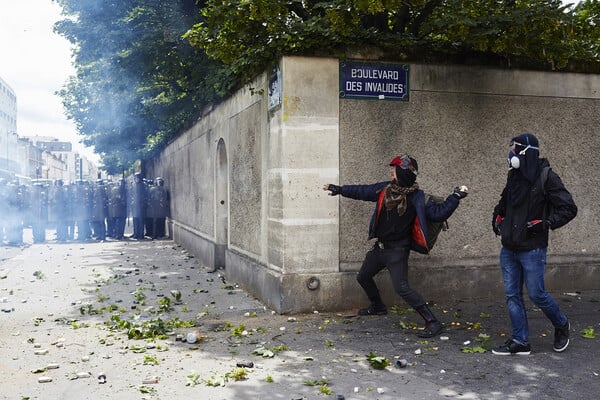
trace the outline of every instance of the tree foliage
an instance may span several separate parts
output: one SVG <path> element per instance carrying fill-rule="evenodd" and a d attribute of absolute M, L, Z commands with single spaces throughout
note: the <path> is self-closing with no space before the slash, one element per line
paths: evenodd
<path fill-rule="evenodd" d="M 600 71 L 600 0 L 584 0 L 575 5 L 566 5 L 559 0 L 168 0 L 53 0 L 62 6 L 65 18 L 54 26 L 56 31 L 71 41 L 74 47 L 73 57 L 76 73 L 60 92 L 68 117 L 74 120 L 87 145 L 92 145 L 100 155 L 109 173 L 119 173 L 137 160 L 151 156 L 197 118 L 204 107 L 216 102 L 269 67 L 282 55 L 319 55 L 351 58 L 361 54 L 389 61 L 430 61 L 473 62 L 554 70 Z"/>
<path fill-rule="evenodd" d="M 229 65 L 242 79 L 249 80 L 280 56 L 286 54 L 322 54 L 350 57 L 365 49 L 376 49 L 382 57 L 391 60 L 442 60 L 446 58 L 454 60 L 474 57 L 508 65 L 515 64 L 544 69 L 562 70 L 572 61 L 600 63 L 600 51 L 598 17 L 598 0 L 583 1 L 573 9 L 558 0 L 334 0 L 327 1 L 310 0 L 207 0 L 202 19 L 185 35 L 193 45 L 206 50 L 208 55 Z"/>
<path fill-rule="evenodd" d="M 193 48 L 181 37 L 190 26 L 200 20 L 200 5 L 194 0 L 159 1 L 147 0 L 128 2 L 113 0 L 55 0 L 61 5 L 66 18 L 55 25 L 55 30 L 74 44 L 73 56 L 76 73 L 60 92 L 67 114 L 76 124 L 85 144 L 94 146 L 95 151 L 101 155 L 104 166 L 109 173 L 116 174 L 129 167 L 136 159 L 149 157 L 171 139 L 206 106 L 228 93 L 231 80 L 229 67 L 207 57 L 202 49 Z"/>

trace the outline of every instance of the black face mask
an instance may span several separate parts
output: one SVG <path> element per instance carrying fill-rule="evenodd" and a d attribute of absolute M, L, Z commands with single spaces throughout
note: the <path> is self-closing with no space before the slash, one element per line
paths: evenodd
<path fill-rule="evenodd" d="M 401 167 L 397 166 L 396 166 L 396 175 L 398 183 L 399 186 L 404 187 L 411 187 L 414 183 L 416 180 L 416 175 L 411 171 L 407 169 L 402 169 Z"/>

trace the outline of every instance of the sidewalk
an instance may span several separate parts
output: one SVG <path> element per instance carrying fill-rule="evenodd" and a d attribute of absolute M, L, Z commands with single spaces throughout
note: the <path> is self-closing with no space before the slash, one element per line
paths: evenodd
<path fill-rule="evenodd" d="M 538 309 L 529 308 L 532 351 L 531 356 L 495 356 L 481 346 L 502 344 L 510 330 L 504 299 L 483 303 L 473 301 L 448 304 L 437 298 L 432 308 L 446 326 L 446 332 L 434 339 L 421 340 L 413 333 L 422 322 L 400 299 L 386 317 L 355 317 L 352 309 L 343 313 L 318 313 L 288 316 L 276 315 L 217 272 L 211 274 L 183 249 L 169 240 L 163 241 L 111 241 L 99 243 L 36 244 L 21 248 L 0 247 L 0 335 L 2 385 L 0 399 L 80 400 L 85 399 L 266 399 L 336 399 L 337 394 L 352 399 L 596 399 L 600 390 L 600 289 L 589 293 L 552 293 L 571 322 L 571 346 L 563 353 L 552 352 L 553 328 Z M 385 369 L 375 369 L 366 358 L 370 354 L 390 361 Z M 598 337 L 585 339 L 579 331 L 593 327 Z M 187 344 L 185 338 L 195 330 L 201 340 Z M 106 384 L 97 378 L 106 375 Z M 397 366 L 406 359 L 406 367 Z M 40 378 L 52 381 L 40 384 Z"/>

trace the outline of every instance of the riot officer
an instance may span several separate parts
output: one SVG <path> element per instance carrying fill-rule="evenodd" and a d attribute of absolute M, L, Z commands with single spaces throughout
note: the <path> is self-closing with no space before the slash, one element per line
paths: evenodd
<path fill-rule="evenodd" d="M 0 178 L 0 212 L 6 212 L 8 207 L 8 191 L 7 182 L 5 178 Z M 2 244 L 5 237 L 5 233 L 8 228 L 5 218 L 0 218 L 0 244 Z"/>
<path fill-rule="evenodd" d="M 23 244 L 23 220 L 24 206 L 23 189 L 19 184 L 19 180 L 14 180 L 7 185 L 7 198 L 6 221 L 6 240 L 8 245 L 13 246 L 17 246 Z"/>
<path fill-rule="evenodd" d="M 48 222 L 54 224 L 56 228 L 56 239 L 60 242 L 65 242 L 68 238 L 68 228 L 67 217 L 69 213 L 68 202 L 68 196 L 67 189 L 64 185 L 62 179 L 57 179 L 52 187 L 49 188 L 48 205 Z"/>
<path fill-rule="evenodd" d="M 68 184 L 64 185 L 65 193 L 65 208 L 66 212 L 65 219 L 65 223 L 67 231 L 67 240 L 71 241 L 75 239 L 75 228 L 76 224 L 75 219 L 75 212 L 74 214 L 75 206 L 76 186 L 72 181 Z"/>
<path fill-rule="evenodd" d="M 73 208 L 77 230 L 77 241 L 85 241 L 91 238 L 90 217 L 91 219 L 91 192 L 89 183 L 82 180 L 76 181 Z"/>
<path fill-rule="evenodd" d="M 43 243 L 46 239 L 46 229 L 48 221 L 48 197 L 46 185 L 40 182 L 35 182 L 29 189 L 29 221 L 31 225 L 33 234 L 33 239 L 34 243 Z"/>
<path fill-rule="evenodd" d="M 107 195 L 104 183 L 102 179 L 98 179 L 95 186 L 92 189 L 92 196 L 91 219 L 90 219 L 94 237 L 97 240 L 102 241 L 106 239 L 106 220 L 108 208 Z"/>
<path fill-rule="evenodd" d="M 139 240 L 144 239 L 144 220 L 146 211 L 147 197 L 147 191 L 146 186 L 142 179 L 141 173 L 134 173 L 134 178 L 131 189 L 129 191 L 129 212 L 133 220 L 133 238 Z"/>
<path fill-rule="evenodd" d="M 111 237 L 112 237 L 118 240 L 123 240 L 124 236 L 125 225 L 127 214 L 127 188 L 125 179 L 119 179 L 118 184 L 112 187 L 110 190 L 108 198 L 108 213 L 112 228 Z"/>
<path fill-rule="evenodd" d="M 149 199 L 150 191 L 154 185 L 154 180 L 150 179 L 142 179 L 146 187 L 146 192 L 147 196 L 146 201 L 146 206 L 145 204 L 146 209 L 144 221 L 145 233 L 145 237 L 152 238 L 154 237 L 153 226 L 153 218 L 149 214 L 149 205 L 150 197 Z"/>
<path fill-rule="evenodd" d="M 153 239 L 165 237 L 165 225 L 166 219 L 169 215 L 169 206 L 170 200 L 168 191 L 164 186 L 164 182 L 163 178 L 159 177 L 155 181 L 155 185 L 151 187 L 149 191 L 148 210 L 148 216 L 152 221 L 152 235 Z"/>
<path fill-rule="evenodd" d="M 106 237 L 109 238 L 115 239 L 116 234 L 115 236 L 114 218 L 111 217 L 110 210 L 111 195 L 112 189 L 116 184 L 113 182 L 105 182 L 106 202 L 107 205 L 106 210 Z"/>

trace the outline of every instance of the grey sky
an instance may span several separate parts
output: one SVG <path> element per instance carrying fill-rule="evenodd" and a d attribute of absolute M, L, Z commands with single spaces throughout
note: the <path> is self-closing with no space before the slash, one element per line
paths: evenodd
<path fill-rule="evenodd" d="M 72 142 L 75 148 L 93 160 L 97 159 L 90 149 L 83 149 L 74 124 L 65 117 L 61 99 L 54 94 L 74 72 L 71 62 L 70 43 L 52 31 L 54 22 L 61 18 L 59 6 L 50 0 L 0 0 L 0 75 L 12 88 L 16 93 L 18 105 L 17 132 L 19 136 L 52 136 L 63 140 Z"/>

